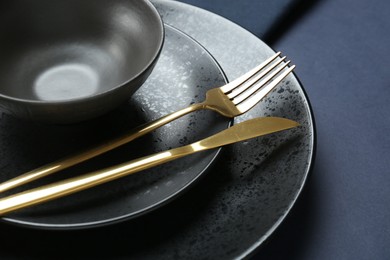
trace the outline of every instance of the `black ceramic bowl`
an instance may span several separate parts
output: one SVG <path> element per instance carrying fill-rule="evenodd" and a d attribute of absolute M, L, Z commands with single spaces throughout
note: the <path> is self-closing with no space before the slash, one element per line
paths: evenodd
<path fill-rule="evenodd" d="M 154 6 L 147 0 L 9 0 L 0 2 L 0 111 L 4 110 L 18 117 L 36 121 L 52 123 L 72 123 L 93 118 L 108 112 L 127 100 L 139 88 L 149 75 L 155 64 L 161 51 L 164 39 L 164 32 L 162 20 Z"/>

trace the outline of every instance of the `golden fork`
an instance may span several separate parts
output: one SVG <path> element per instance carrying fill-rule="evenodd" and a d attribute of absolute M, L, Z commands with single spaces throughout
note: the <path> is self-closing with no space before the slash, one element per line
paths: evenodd
<path fill-rule="evenodd" d="M 152 167 L 198 152 L 215 148 L 256 137 L 292 128 L 298 126 L 296 122 L 288 119 L 273 117 L 267 117 L 263 118 L 257 118 L 240 123 L 218 133 L 214 135 L 192 144 L 147 156 L 101 170 L 55 183 L 40 187 L 7 197 L 0 199 L 0 215 L 6 214 L 16 210 L 41 203 L 61 197 L 108 182 L 145 169 Z"/>
<path fill-rule="evenodd" d="M 151 122 L 135 128 L 130 132 L 109 142 L 80 153 L 48 164 L 33 170 L 14 178 L 0 184 L 0 192 L 2 192 L 54 173 L 62 170 L 87 160 L 125 144 L 158 128 L 172 121 L 189 113 L 202 109 L 209 109 L 231 118 L 238 116 L 248 111 L 260 101 L 290 73 L 295 67 L 295 65 L 288 67 L 289 61 L 284 63 L 285 57 L 279 58 L 281 53 L 279 52 L 256 67 L 235 80 L 221 87 L 209 90 L 206 94 L 206 99 L 204 102 L 195 104 Z"/>

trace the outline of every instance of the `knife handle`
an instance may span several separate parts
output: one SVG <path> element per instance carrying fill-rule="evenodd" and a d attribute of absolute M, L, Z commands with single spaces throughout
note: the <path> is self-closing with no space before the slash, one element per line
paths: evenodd
<path fill-rule="evenodd" d="M 190 145 L 181 147 L 158 153 L 150 156 L 146 156 L 132 161 L 100 170 L 80 176 L 68 179 L 26 191 L 0 199 L 0 215 L 3 215 L 19 209 L 35 205 L 78 192 L 122 177 L 143 170 L 147 169 L 190 154 L 194 152 Z"/>

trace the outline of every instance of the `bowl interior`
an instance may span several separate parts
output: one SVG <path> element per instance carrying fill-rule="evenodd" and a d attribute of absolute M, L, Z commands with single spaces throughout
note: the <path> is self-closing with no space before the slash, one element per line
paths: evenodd
<path fill-rule="evenodd" d="M 161 19 L 147 0 L 129 0 L 125 1 L 115 0 L 106 1 L 102 0 L 43 0 L 37 1 L 17 0 L 1 2 L 0 7 L 0 31 L 2 35 L 0 46 L 0 95 L 21 99 L 36 101 L 52 101 L 76 99 L 105 92 L 132 80 L 149 67 L 158 55 L 162 44 L 163 32 Z"/>

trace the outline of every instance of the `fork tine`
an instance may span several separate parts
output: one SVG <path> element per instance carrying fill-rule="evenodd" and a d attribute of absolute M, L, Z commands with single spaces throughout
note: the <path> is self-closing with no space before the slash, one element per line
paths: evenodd
<path fill-rule="evenodd" d="M 227 95 L 229 99 L 232 99 L 238 96 L 245 96 L 246 93 L 248 95 L 247 96 L 243 98 L 242 99 L 242 100 L 254 93 L 253 92 L 249 94 L 248 93 L 252 86 L 256 84 L 259 80 L 263 78 L 285 60 L 286 56 L 284 56 L 261 73 L 257 74 L 256 73 L 250 78 L 228 94 Z M 272 77 L 267 77 L 267 80 L 262 81 L 263 84 L 267 83 L 270 79 L 276 75 L 275 71 Z M 242 101 L 240 101 L 236 103 L 240 103 Z M 288 61 L 286 64 L 290 63 Z"/>
<path fill-rule="evenodd" d="M 270 83 L 267 85 L 263 87 L 253 95 L 241 103 L 237 105 L 237 108 L 243 113 L 247 111 L 257 104 L 261 99 L 262 99 L 275 87 L 286 77 L 292 72 L 295 67 L 295 65 L 293 65 L 290 67 L 281 74 Z"/>
<path fill-rule="evenodd" d="M 231 91 L 245 82 L 255 74 L 257 73 L 268 65 L 274 60 L 278 57 L 280 56 L 281 52 L 277 52 L 276 54 L 269 58 L 265 61 L 251 70 L 240 77 L 225 85 L 221 87 L 220 86 L 220 90 L 224 93 L 227 93 Z"/>
<path fill-rule="evenodd" d="M 245 90 L 240 93 L 231 101 L 236 105 L 240 103 L 249 97 L 254 93 L 264 86 L 269 82 L 286 67 L 287 67 L 290 62 L 291 61 L 287 61 L 287 62 L 267 76 L 267 77 L 260 81 L 264 76 L 270 72 L 273 68 L 268 68 L 270 69 L 266 71 L 265 70 L 264 75 L 260 75 L 260 77 L 255 77 L 248 85 L 243 87 Z"/>

